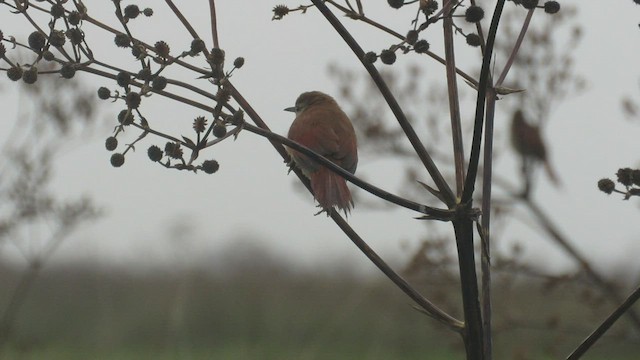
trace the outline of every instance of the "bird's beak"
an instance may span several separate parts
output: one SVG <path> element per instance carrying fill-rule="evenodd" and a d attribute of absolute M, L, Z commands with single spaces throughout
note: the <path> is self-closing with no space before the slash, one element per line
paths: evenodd
<path fill-rule="evenodd" d="M 293 107 L 289 107 L 284 109 L 284 111 L 295 112 L 296 112 L 296 108 L 294 105 Z"/>

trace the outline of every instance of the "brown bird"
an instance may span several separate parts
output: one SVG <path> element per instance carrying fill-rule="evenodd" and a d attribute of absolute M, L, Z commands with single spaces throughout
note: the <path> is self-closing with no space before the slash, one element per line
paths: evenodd
<path fill-rule="evenodd" d="M 356 135 L 350 120 L 332 97 L 321 92 L 312 91 L 303 93 L 297 98 L 295 106 L 284 110 L 296 112 L 296 117 L 291 126 L 288 133 L 288 138 L 314 151 L 353 174 L 356 170 L 358 160 Z M 310 181 L 314 196 L 323 210 L 328 212 L 334 206 L 343 211 L 347 214 L 353 206 L 352 198 L 344 178 L 295 150 L 287 148 L 290 155 L 297 166 Z"/>
<path fill-rule="evenodd" d="M 546 146 L 541 136 L 541 132 L 539 127 L 528 123 L 525 119 L 522 110 L 517 110 L 513 116 L 511 130 L 511 136 L 512 144 L 517 153 L 521 154 L 523 161 L 523 167 L 527 168 L 524 162 L 530 159 L 542 162 L 546 172 L 549 177 L 554 184 L 559 185 L 560 181 L 550 164 L 548 157 Z"/>

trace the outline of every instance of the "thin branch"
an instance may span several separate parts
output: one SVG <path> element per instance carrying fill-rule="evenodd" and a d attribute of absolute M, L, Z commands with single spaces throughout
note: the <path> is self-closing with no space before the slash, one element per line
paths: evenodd
<path fill-rule="evenodd" d="M 495 84 L 495 87 L 500 87 L 504 81 L 512 65 L 515 60 L 516 56 L 523 41 L 534 12 L 535 11 L 535 7 L 528 11 L 527 15 L 523 24 L 521 30 L 515 43 L 511 53 L 506 63 L 504 68 Z"/>
<path fill-rule="evenodd" d="M 448 1 L 444 10 L 446 15 L 443 20 L 444 36 L 446 67 L 447 82 L 449 105 L 450 118 L 452 133 L 452 140 L 456 179 L 456 194 L 460 196 L 463 190 L 465 173 L 464 172 L 465 161 L 460 112 L 459 95 L 457 85 L 457 79 L 455 71 L 456 66 L 453 33 L 453 20 L 451 16 L 451 3 Z"/>
<path fill-rule="evenodd" d="M 621 305 L 617 308 L 603 321 L 601 325 L 597 328 L 565 359 L 570 360 L 577 360 L 588 351 L 590 347 L 596 343 L 608 330 L 623 314 L 631 308 L 640 297 L 640 287 L 638 287 L 629 295 Z"/>
<path fill-rule="evenodd" d="M 484 54 L 479 83 L 474 126 L 473 137 L 471 148 L 471 154 L 469 160 L 469 168 L 468 170 L 461 202 L 464 203 L 471 201 L 475 187 L 475 183 L 479 164 L 480 150 L 485 107 L 486 95 L 490 77 L 490 68 L 494 44 L 498 26 L 504 6 L 505 0 L 498 0 L 493 16 L 487 39 L 487 45 Z"/>
<path fill-rule="evenodd" d="M 369 63 L 364 60 L 364 52 L 360 46 L 346 29 L 321 0 L 312 0 L 316 6 L 352 50 L 369 73 L 374 82 L 387 102 L 390 108 L 423 164 L 431 176 L 437 188 L 447 201 L 446 204 L 450 208 L 454 207 L 456 202 L 456 197 L 442 175 L 406 117 L 403 111 L 385 82 L 373 64 Z"/>
<path fill-rule="evenodd" d="M 304 146 L 278 134 L 260 128 L 249 124 L 244 124 L 244 129 L 290 147 L 306 155 L 339 175 L 355 185 L 368 192 L 387 201 L 414 211 L 427 215 L 427 217 L 421 217 L 421 219 L 430 219 L 444 221 L 450 221 L 454 215 L 454 211 L 447 209 L 439 209 L 416 203 L 407 199 L 402 198 L 379 188 L 360 179 L 338 165 Z"/>
<path fill-rule="evenodd" d="M 464 327 L 464 324 L 438 308 L 420 294 L 398 274 L 385 263 L 346 222 L 335 209 L 331 209 L 329 214 L 334 221 L 366 256 L 393 282 L 406 294 L 418 304 L 422 310 L 452 330 L 460 333 Z M 233 85 L 229 82 L 227 85 L 234 99 L 246 113 L 249 117 L 260 129 L 269 130 L 266 124 Z M 289 155 L 280 142 L 274 140 L 274 139 L 268 138 L 272 145 L 287 163 L 290 161 Z M 304 176 L 300 170 L 294 167 L 293 170 L 300 180 L 311 193 L 310 181 Z M 288 145 L 294 146 L 297 144 L 292 142 Z M 296 150 L 303 150 L 302 145 Z M 307 155 L 312 155 L 311 150 Z"/>

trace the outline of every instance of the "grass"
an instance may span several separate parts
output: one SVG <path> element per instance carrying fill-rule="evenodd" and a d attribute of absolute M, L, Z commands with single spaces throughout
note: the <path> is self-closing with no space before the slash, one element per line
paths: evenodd
<path fill-rule="evenodd" d="M 465 358 L 459 337 L 413 309 L 408 299 L 384 279 L 354 279 L 345 274 L 323 275 L 293 272 L 276 264 L 227 269 L 225 273 L 191 270 L 183 272 L 153 272 L 99 271 L 88 267 L 50 269 L 42 275 L 20 312 L 11 341 L 0 355 L 2 359 L 308 359 L 440 359 L 444 360 Z M 511 282 L 508 286 L 496 286 L 495 307 L 495 359 L 563 359 L 607 312 L 607 306 L 595 306 L 573 285 L 550 291 L 540 284 Z M 584 359 L 636 360 L 640 350 L 639 338 L 630 335 L 624 321 Z M 437 303 L 445 308 L 456 309 L 457 284 L 430 284 L 424 288 L 425 295 L 438 293 Z M 9 268 L 0 272 L 0 304 L 3 308 L 17 273 Z"/>

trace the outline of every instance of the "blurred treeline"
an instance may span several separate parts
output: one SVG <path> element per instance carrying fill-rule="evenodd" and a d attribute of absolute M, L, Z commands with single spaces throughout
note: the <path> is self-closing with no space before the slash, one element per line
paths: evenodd
<path fill-rule="evenodd" d="M 414 309 L 405 297 L 385 279 L 377 276 L 354 276 L 347 265 L 314 271 L 297 269 L 259 251 L 253 251 L 242 246 L 215 257 L 227 261 L 176 267 L 130 267 L 52 264 L 42 271 L 17 315 L 11 338 L 2 351 L 1 359 L 459 359 L 464 355 L 455 334 L 444 330 L 431 319 Z M 589 293 L 579 277 L 570 280 L 543 281 L 530 276 L 511 276 L 496 279 L 496 299 L 506 304 L 495 304 L 495 346 L 497 359 L 563 359 L 610 309 Z M 622 320 L 586 359 L 638 359 L 640 344 L 627 331 L 626 321 Z M 434 296 L 439 306 L 455 309 L 459 285 L 440 274 L 431 278 L 407 274 L 425 294 Z M 9 293 L 22 274 L 19 268 L 3 265 L 0 269 L 0 308 L 5 309 Z"/>

